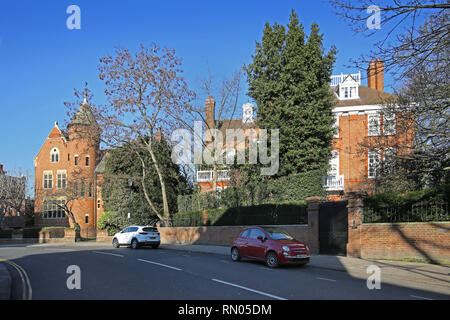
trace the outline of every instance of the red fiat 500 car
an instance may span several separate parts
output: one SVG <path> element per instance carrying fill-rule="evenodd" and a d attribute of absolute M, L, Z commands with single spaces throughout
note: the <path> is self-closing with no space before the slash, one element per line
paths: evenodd
<path fill-rule="evenodd" d="M 308 246 L 301 242 L 296 240 L 288 233 L 282 229 L 277 227 L 251 227 L 245 228 L 235 240 L 231 248 L 231 257 L 233 261 L 238 261 L 242 258 L 246 258 L 265 261 L 267 265 L 272 268 L 276 267 L 281 264 L 305 264 L 309 262 L 310 258 L 310 252 Z"/>

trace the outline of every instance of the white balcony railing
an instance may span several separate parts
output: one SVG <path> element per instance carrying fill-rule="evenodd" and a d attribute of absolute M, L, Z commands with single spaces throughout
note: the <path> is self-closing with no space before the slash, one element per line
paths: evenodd
<path fill-rule="evenodd" d="M 344 175 L 340 175 L 336 176 L 324 176 L 323 179 L 323 186 L 325 191 L 337 191 L 344 190 Z"/>
<path fill-rule="evenodd" d="M 213 181 L 213 170 L 210 170 L 206 171 L 197 171 L 197 182 L 209 182 Z M 229 181 L 230 179 L 229 170 L 217 170 L 217 180 L 220 181 Z"/>
<path fill-rule="evenodd" d="M 340 73 L 342 74 L 340 75 L 332 75 L 330 81 L 330 86 L 333 87 L 337 86 L 344 81 L 344 80 L 347 76 L 347 74 Z M 361 85 L 361 74 L 359 71 L 358 73 L 352 74 L 351 75 L 354 80 L 360 85 Z"/>

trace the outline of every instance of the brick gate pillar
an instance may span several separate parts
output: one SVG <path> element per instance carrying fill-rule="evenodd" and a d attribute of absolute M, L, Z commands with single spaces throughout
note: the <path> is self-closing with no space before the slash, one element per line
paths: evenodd
<path fill-rule="evenodd" d="M 347 256 L 352 257 L 361 257 L 361 231 L 363 219 L 363 202 L 361 194 L 355 192 L 351 192 L 347 194 L 348 200 L 348 241 L 346 246 Z"/>

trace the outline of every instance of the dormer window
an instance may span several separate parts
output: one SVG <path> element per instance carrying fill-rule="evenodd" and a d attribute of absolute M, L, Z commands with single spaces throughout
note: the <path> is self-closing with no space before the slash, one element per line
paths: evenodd
<path fill-rule="evenodd" d="M 359 87 L 360 81 L 356 81 L 353 77 L 355 76 L 353 75 L 347 75 L 343 80 L 343 81 L 336 85 L 336 95 L 340 100 L 355 99 L 359 99 Z"/>
<path fill-rule="evenodd" d="M 50 153 L 51 161 L 53 163 L 59 162 L 59 150 L 57 148 L 53 148 Z"/>

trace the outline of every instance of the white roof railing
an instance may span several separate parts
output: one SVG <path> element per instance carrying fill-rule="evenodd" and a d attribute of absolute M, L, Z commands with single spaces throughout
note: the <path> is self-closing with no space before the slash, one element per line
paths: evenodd
<path fill-rule="evenodd" d="M 344 79 L 349 75 L 341 73 L 341 75 L 332 75 L 330 81 L 330 85 L 331 87 L 335 87 L 337 86 L 344 81 Z M 350 75 L 359 85 L 361 85 L 361 72 L 357 72 L 359 73 L 351 74 Z"/>

